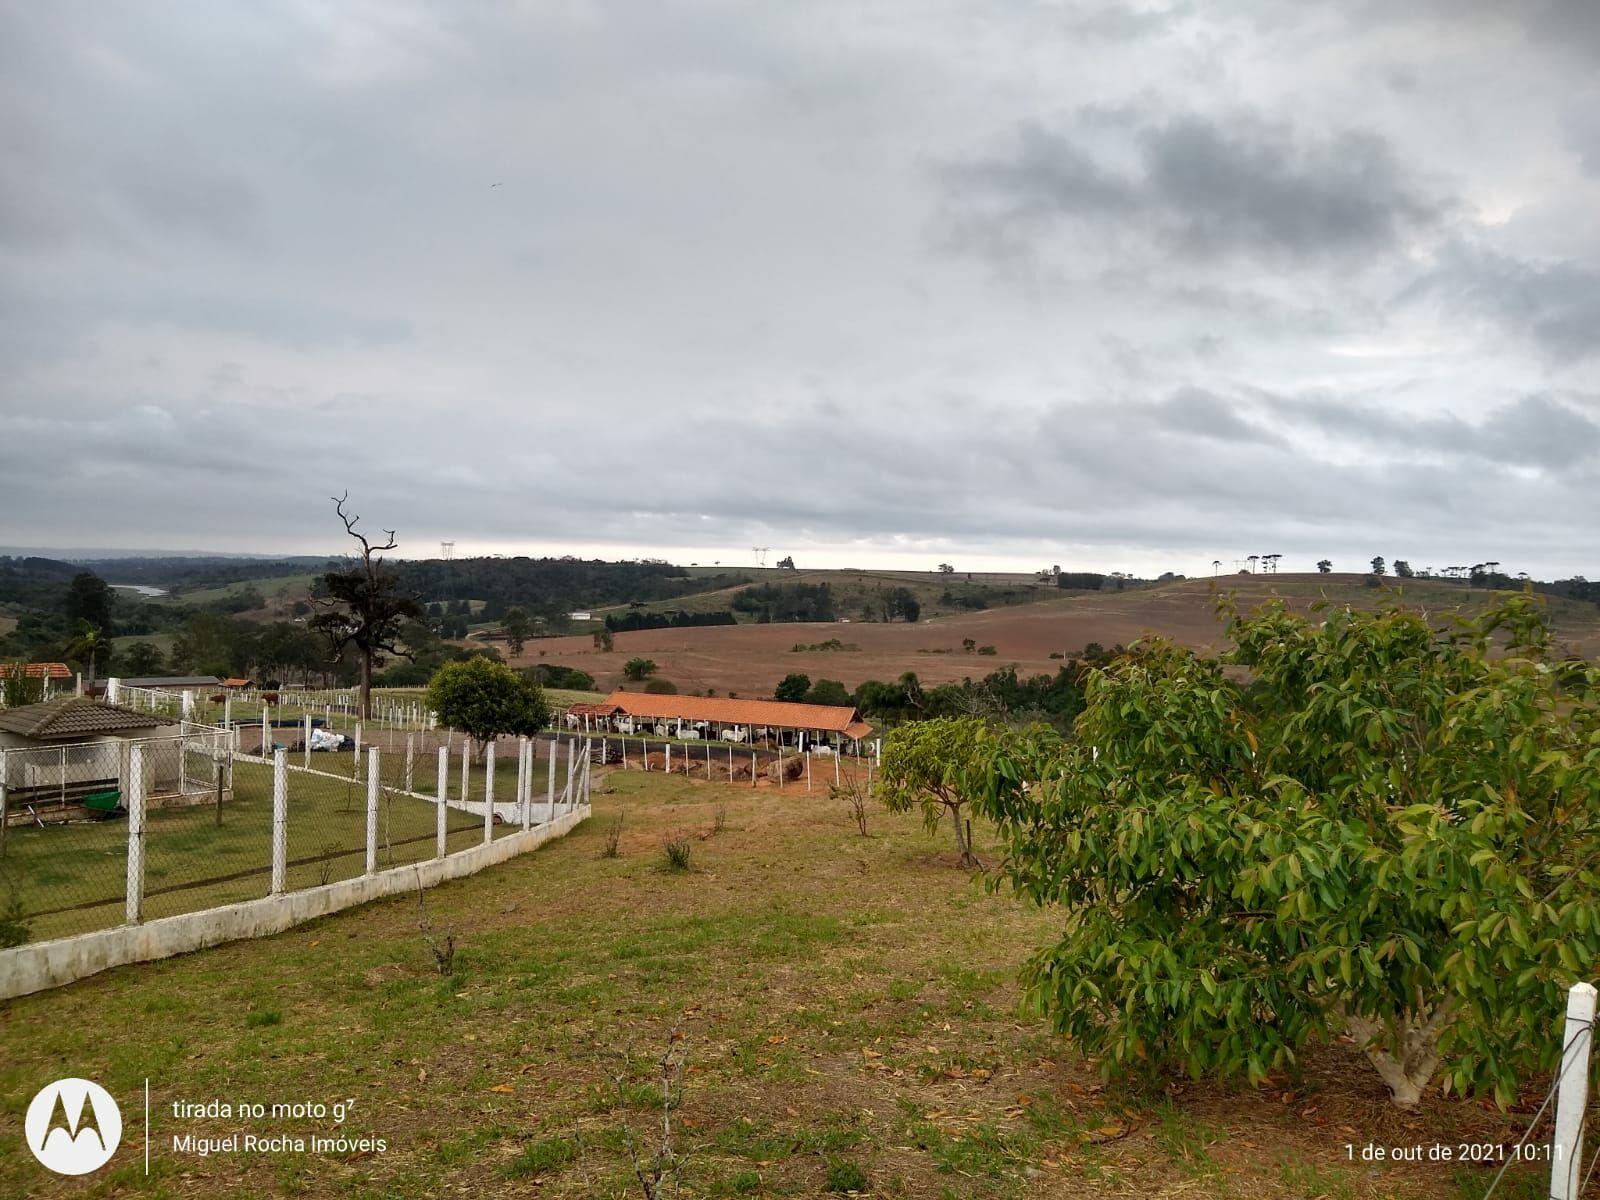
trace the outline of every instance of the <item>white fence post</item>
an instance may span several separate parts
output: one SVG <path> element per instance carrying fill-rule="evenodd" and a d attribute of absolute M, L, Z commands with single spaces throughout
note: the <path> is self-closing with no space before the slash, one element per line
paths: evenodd
<path fill-rule="evenodd" d="M 406 751 L 404 777 L 404 790 L 408 792 L 414 791 L 414 756 L 415 750 L 414 735 L 408 733 L 406 740 Z"/>
<path fill-rule="evenodd" d="M 270 894 L 282 894 L 286 889 L 287 837 L 287 773 L 286 750 L 278 749 L 273 752 L 272 828 Z"/>
<path fill-rule="evenodd" d="M 528 822 L 528 807 L 526 801 L 526 791 L 528 780 L 528 740 L 526 736 L 520 736 L 518 742 L 518 757 L 517 776 L 514 800 L 517 809 L 519 823 L 526 830 Z"/>
<path fill-rule="evenodd" d="M 465 811 L 471 811 L 465 807 L 470 800 L 470 773 L 471 739 L 464 737 L 463 744 L 459 794 Z"/>
<path fill-rule="evenodd" d="M 311 750 L 313 722 L 308 710 L 304 715 L 303 724 L 303 764 L 306 768 L 310 768 L 311 758 Z"/>
<path fill-rule="evenodd" d="M 377 842 L 379 787 L 379 749 L 375 746 L 368 749 L 366 836 L 366 852 L 365 873 L 370 876 L 376 873 L 377 863 Z"/>
<path fill-rule="evenodd" d="M 448 765 L 449 751 L 447 747 L 440 746 L 437 753 L 437 778 L 436 783 L 437 807 L 436 856 L 443 858 L 446 853 L 447 829 L 447 811 Z"/>
<path fill-rule="evenodd" d="M 548 814 L 548 820 L 553 822 L 555 818 L 555 782 L 558 756 L 560 744 L 559 735 L 552 737 L 548 768 L 547 796 Z"/>
<path fill-rule="evenodd" d="M 1576 1200 L 1582 1187 L 1581 1168 L 1583 1125 L 1588 1098 L 1589 1066 L 1597 999 L 1596 988 L 1585 982 L 1579 982 L 1569 990 L 1559 1068 L 1555 1120 L 1551 1146 L 1551 1177 L 1549 1193 L 1551 1200 Z"/>
<path fill-rule="evenodd" d="M 272 749 L 273 743 L 271 734 L 270 715 L 270 705 L 263 701 L 262 706 L 262 732 L 261 755 L 264 760 L 270 761 L 272 757 Z"/>
<path fill-rule="evenodd" d="M 359 778 L 361 755 L 362 736 L 363 730 L 359 720 L 356 725 L 353 743 L 353 770 L 357 778 Z"/>
<path fill-rule="evenodd" d="M 128 843 L 126 871 L 126 921 L 135 925 L 143 920 L 145 815 L 145 794 L 143 764 L 143 748 L 136 744 L 131 748 L 127 799 L 128 819 Z"/>
<path fill-rule="evenodd" d="M 491 738 L 486 747 L 486 774 L 484 792 L 485 801 L 484 822 L 484 842 L 490 842 L 493 837 L 494 802 L 494 783 L 496 743 Z"/>

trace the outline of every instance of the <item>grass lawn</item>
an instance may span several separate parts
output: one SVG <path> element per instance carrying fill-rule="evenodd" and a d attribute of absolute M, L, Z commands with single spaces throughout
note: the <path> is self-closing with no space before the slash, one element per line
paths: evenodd
<path fill-rule="evenodd" d="M 677 1029 L 688 1062 L 675 1121 L 687 1195 L 942 1197 L 1481 1197 L 1490 1175 L 1480 1168 L 1360 1162 L 1359 1147 L 1503 1140 L 1514 1122 L 1476 1104 L 1432 1100 L 1416 1115 L 1393 1110 L 1374 1074 L 1344 1045 L 1308 1055 L 1304 1075 L 1252 1091 L 1181 1083 L 1139 1092 L 1103 1088 L 1094 1069 L 1017 1005 L 1016 968 L 1056 922 L 955 869 L 948 831 L 930 839 L 914 818 L 871 814 L 872 837 L 858 836 L 838 801 L 616 772 L 597 784 L 595 817 L 562 842 L 426 894 L 432 936 L 456 936 L 455 976 L 442 977 L 421 931 L 416 898 L 388 899 L 267 939 L 104 974 L 64 989 L 0 1005 L 0 1195 L 63 1196 L 637 1197 L 625 1131 L 647 1150 L 660 1121 L 656 1064 Z M 36 1088 L 68 1073 L 99 1080 L 121 1100 L 128 1127 L 115 1165 L 84 1181 L 45 1176 L 20 1141 L 21 1115 Z M 386 1139 L 385 1152 L 175 1156 L 174 1133 L 314 1133 L 328 1121 L 174 1118 L 172 1101 L 356 1101 L 344 1131 Z M 143 1176 L 141 1088 L 149 1077 L 154 1117 L 150 1178 Z M 689 836 L 691 870 L 665 870 L 664 835 Z M 601 857 L 607 826 L 621 818 L 620 857 Z M 1536 1178 L 1500 1195 L 1543 1196 Z"/>

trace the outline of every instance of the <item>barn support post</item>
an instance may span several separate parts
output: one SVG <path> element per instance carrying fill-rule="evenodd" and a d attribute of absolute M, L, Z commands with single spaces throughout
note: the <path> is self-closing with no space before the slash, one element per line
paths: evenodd
<path fill-rule="evenodd" d="M 273 753 L 272 828 L 270 894 L 277 895 L 286 890 L 287 840 L 287 750 L 281 749 Z"/>
<path fill-rule="evenodd" d="M 444 746 L 440 746 L 437 753 L 436 804 L 436 857 L 444 857 L 446 853 L 447 831 L 449 749 Z"/>
<path fill-rule="evenodd" d="M 408 733 L 406 739 L 406 747 L 404 777 L 404 790 L 408 792 L 414 791 L 414 766 L 415 742 L 414 735 Z"/>
<path fill-rule="evenodd" d="M 494 779 L 496 742 L 491 738 L 486 746 L 484 798 L 485 802 L 484 813 L 484 842 L 492 842 L 493 834 L 494 806 Z"/>
<path fill-rule="evenodd" d="M 547 795 L 548 821 L 553 822 L 555 818 L 555 785 L 557 762 L 560 746 L 559 735 L 554 735 L 552 739 L 548 764 Z"/>
<path fill-rule="evenodd" d="M 142 922 L 144 882 L 145 815 L 145 793 L 143 763 L 143 747 L 136 744 L 131 748 L 130 759 L 129 784 L 126 795 L 128 815 L 128 841 L 126 871 L 126 921 L 132 925 Z"/>

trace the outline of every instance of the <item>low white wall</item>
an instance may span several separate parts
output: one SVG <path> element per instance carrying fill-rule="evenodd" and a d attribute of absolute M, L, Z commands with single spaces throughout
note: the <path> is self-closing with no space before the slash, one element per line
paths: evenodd
<path fill-rule="evenodd" d="M 233 940 L 273 935 L 300 924 L 365 902 L 463 877 L 531 850 L 564 835 L 590 815 L 590 807 L 582 806 L 561 814 L 554 821 L 420 863 L 388 868 L 375 874 L 187 914 L 0 950 L 0 1000 L 56 987 L 117 966 L 160 959 Z"/>

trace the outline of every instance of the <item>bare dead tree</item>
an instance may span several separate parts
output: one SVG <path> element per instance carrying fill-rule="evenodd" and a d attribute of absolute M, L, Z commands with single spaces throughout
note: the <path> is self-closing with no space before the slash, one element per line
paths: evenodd
<path fill-rule="evenodd" d="M 674 1145 L 673 1113 L 681 1104 L 684 1073 L 688 1057 L 685 1035 L 676 1027 L 669 1035 L 667 1047 L 658 1061 L 661 1096 L 661 1127 L 659 1144 L 648 1156 L 637 1145 L 631 1124 L 625 1115 L 623 1121 L 624 1143 L 645 1200 L 666 1200 L 679 1194 L 682 1172 L 689 1156 L 677 1151 Z M 625 1079 L 620 1074 L 613 1079 L 621 1108 L 626 1098 Z"/>
<path fill-rule="evenodd" d="M 374 659 L 381 653 L 411 657 L 399 644 L 403 621 L 423 619 L 424 613 L 415 597 L 403 591 L 395 575 L 385 567 L 382 553 L 398 548 L 394 530 L 383 529 L 384 541 L 377 544 L 358 529 L 359 517 L 345 511 L 348 492 L 332 501 L 347 534 L 359 544 L 359 554 L 350 556 L 346 569 L 327 573 L 322 578 L 324 594 L 313 597 L 319 611 L 310 624 L 327 638 L 335 661 L 353 646 L 360 656 L 359 714 L 363 720 L 369 720 Z"/>

